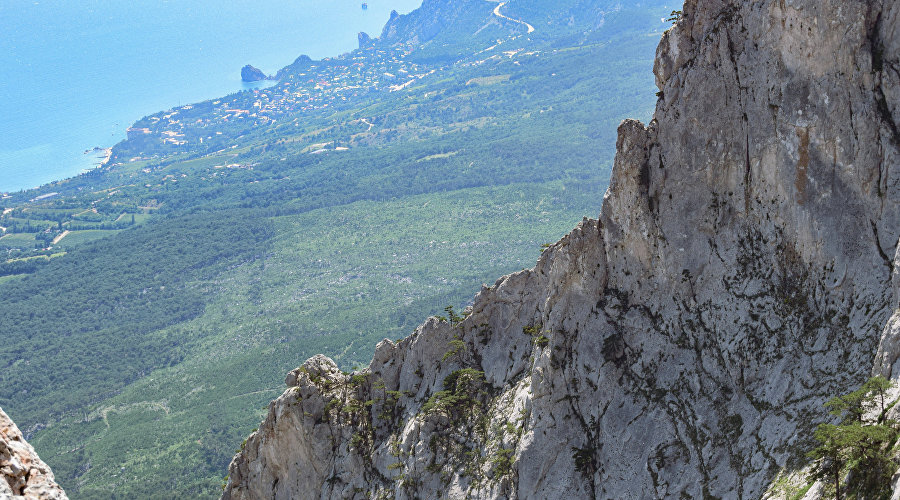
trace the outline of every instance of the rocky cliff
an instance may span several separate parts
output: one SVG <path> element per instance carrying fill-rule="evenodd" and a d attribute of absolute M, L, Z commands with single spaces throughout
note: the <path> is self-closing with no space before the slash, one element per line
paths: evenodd
<path fill-rule="evenodd" d="M 17 427 L 1 408 L 0 410 L 0 499 L 47 500 L 64 500 L 68 497 L 55 482 L 54 477 L 49 467 L 41 461 L 31 446 L 24 440 L 23 436 Z"/>
<path fill-rule="evenodd" d="M 241 70 L 241 75 L 242 81 L 247 82 L 255 82 L 265 80 L 269 78 L 259 69 L 251 65 L 245 65 Z"/>
<path fill-rule="evenodd" d="M 279 498 L 577 498 L 760 497 L 779 469 L 800 466 L 814 426 L 824 419 L 823 400 L 852 388 L 874 371 L 900 378 L 900 319 L 891 284 L 900 225 L 900 10 L 896 1 L 797 0 L 687 0 L 677 24 L 661 39 L 654 68 L 660 92 L 654 119 L 647 125 L 629 120 L 620 125 L 613 176 L 598 220 L 585 219 L 567 236 L 546 250 L 534 269 L 507 276 L 482 289 L 465 317 L 431 318 L 406 340 L 381 342 L 368 369 L 345 375 L 328 358 L 315 357 L 287 376 L 288 390 L 270 405 L 266 419 L 231 463 L 224 499 Z"/>

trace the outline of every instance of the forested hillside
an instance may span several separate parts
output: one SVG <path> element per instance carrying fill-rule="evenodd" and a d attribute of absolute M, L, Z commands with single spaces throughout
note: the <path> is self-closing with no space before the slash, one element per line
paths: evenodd
<path fill-rule="evenodd" d="M 138 121 L 104 167 L 79 177 L 2 198 L 0 228 L 0 405 L 18 424 L 72 498 L 192 498 L 218 495 L 228 460 L 260 418 L 265 404 L 281 391 L 284 373 L 314 353 L 327 353 L 347 370 L 368 362 L 378 340 L 406 336 L 422 319 L 451 305 L 461 309 L 485 281 L 534 264 L 544 243 L 555 241 L 584 216 L 596 216 L 608 182 L 618 124 L 624 117 L 649 117 L 656 98 L 650 67 L 668 9 L 661 1 L 624 5 L 606 0 L 514 0 L 510 2 L 427 0 L 420 11 L 392 18 L 381 35 L 352 53 L 319 62 L 302 57 L 279 73 L 279 84 L 161 112 Z"/>

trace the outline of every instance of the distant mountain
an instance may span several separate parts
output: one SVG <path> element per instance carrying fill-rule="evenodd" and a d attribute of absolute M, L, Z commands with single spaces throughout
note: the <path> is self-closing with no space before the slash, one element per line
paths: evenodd
<path fill-rule="evenodd" d="M 423 45 L 442 35 L 444 39 L 454 39 L 447 34 L 455 33 L 457 29 L 465 29 L 473 27 L 479 27 L 479 23 L 487 24 L 490 20 L 493 5 L 482 0 L 425 0 L 420 8 L 406 15 L 399 15 L 395 10 L 391 15 L 378 40 L 382 44 L 390 45 L 401 44 Z M 453 40 L 453 41 L 465 43 L 465 40 Z"/>

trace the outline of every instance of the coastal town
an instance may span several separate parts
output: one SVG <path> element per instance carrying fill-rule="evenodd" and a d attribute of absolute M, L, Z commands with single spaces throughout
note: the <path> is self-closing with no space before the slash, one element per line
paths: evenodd
<path fill-rule="evenodd" d="M 206 147 L 217 142 L 228 144 L 245 129 L 264 129 L 277 123 L 295 123 L 304 116 L 322 112 L 330 113 L 341 108 L 358 104 L 360 98 L 376 94 L 409 90 L 414 83 L 440 71 L 448 66 L 422 64 L 405 60 L 412 48 L 406 46 L 376 47 L 369 39 L 361 37 L 361 48 L 343 56 L 314 61 L 304 55 L 278 73 L 278 83 L 270 87 L 248 90 L 218 99 L 179 107 L 152 115 L 137 122 L 127 130 L 128 142 L 147 150 L 146 156 L 115 157 L 113 148 L 88 149 L 84 154 L 98 154 L 99 170 L 130 165 L 138 166 L 143 175 L 151 174 L 153 169 L 145 165 L 150 157 L 182 151 L 203 152 Z M 107 236 L 148 219 L 157 207 L 153 199 L 139 206 L 129 200 L 128 191 L 141 188 L 136 184 L 103 192 L 79 194 L 80 201 L 59 199 L 60 192 L 48 191 L 26 200 L 26 204 L 4 209 L 0 215 L 0 277 L 32 272 L 53 258 L 64 255 L 68 247 Z M 252 170 L 254 166 L 231 162 L 226 158 L 219 164 L 212 165 L 199 180 L 215 179 L 229 170 Z M 362 117 L 354 122 L 361 131 L 370 131 L 375 125 Z M 187 175 L 166 175 L 161 184 L 179 182 Z M 232 147 L 212 147 L 210 155 L 217 157 Z M 322 144 L 313 144 L 309 153 L 325 152 Z M 1 202 L 15 199 L 3 192 Z"/>
<path fill-rule="evenodd" d="M 265 126 L 289 119 L 294 115 L 336 110 L 356 102 L 359 98 L 378 93 L 395 92 L 410 88 L 416 82 L 445 69 L 447 65 L 417 63 L 405 59 L 412 50 L 408 46 L 383 47 L 370 44 L 343 56 L 314 61 L 304 56 L 277 74 L 278 83 L 270 87 L 243 91 L 217 100 L 179 107 L 147 117 L 128 129 L 128 139 L 138 142 L 145 140 L 171 147 L 188 146 L 200 146 L 223 135 L 222 130 L 230 125 L 249 127 Z"/>
<path fill-rule="evenodd" d="M 258 171 L 259 154 L 237 144 L 260 140 L 272 147 L 288 147 L 291 151 L 311 155 L 347 151 L 382 136 L 388 140 L 398 134 L 398 125 L 406 133 L 430 133 L 427 116 L 416 132 L 407 129 L 405 118 L 395 123 L 369 104 L 395 98 L 409 102 L 416 119 L 415 102 L 454 95 L 474 86 L 485 87 L 507 82 L 518 65 L 542 54 L 540 50 L 525 50 L 517 43 L 525 34 L 479 40 L 477 50 L 451 56 L 437 50 L 423 57 L 422 46 L 417 41 L 387 42 L 359 33 L 359 49 L 336 57 L 315 60 L 303 55 L 274 75 L 262 77 L 271 83 L 220 98 L 176 107 L 142 118 L 127 129 L 127 139 L 113 148 L 89 148 L 83 154 L 97 157 L 98 166 L 74 178 L 45 185 L 25 198 L 24 193 L 0 193 L 0 281 L 31 273 L 72 248 L 151 220 L 165 203 L 168 188 L 189 183 L 198 191 L 223 183 L 255 184 L 269 176 Z M 112 175 L 120 180 L 113 189 L 90 190 L 91 176 Z M 454 154 L 439 152 L 422 160 L 448 158 Z M 495 8 L 493 15 L 504 20 Z"/>

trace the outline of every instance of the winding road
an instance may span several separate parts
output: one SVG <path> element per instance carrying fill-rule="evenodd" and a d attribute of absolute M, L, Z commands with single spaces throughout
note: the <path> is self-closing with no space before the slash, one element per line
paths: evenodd
<path fill-rule="evenodd" d="M 534 27 L 528 23 L 523 21 L 511 18 L 502 14 L 500 11 L 502 7 L 510 2 L 506 1 L 498 4 L 496 8 L 494 9 L 493 14 L 498 17 L 502 19 L 526 26 L 529 34 L 535 31 Z"/>

